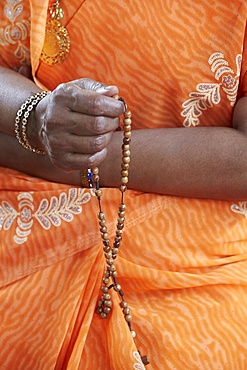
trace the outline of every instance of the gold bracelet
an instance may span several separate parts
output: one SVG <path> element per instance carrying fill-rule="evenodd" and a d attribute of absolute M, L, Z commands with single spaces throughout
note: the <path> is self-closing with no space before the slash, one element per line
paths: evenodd
<path fill-rule="evenodd" d="M 44 97 L 50 93 L 50 92 L 46 91 L 42 91 L 35 94 L 29 97 L 21 106 L 17 113 L 15 120 L 15 134 L 17 139 L 22 146 L 30 151 L 34 153 L 40 154 L 44 154 L 46 153 L 42 150 L 38 148 L 33 147 L 30 142 L 27 136 L 27 129 L 28 119 L 31 112 Z"/>

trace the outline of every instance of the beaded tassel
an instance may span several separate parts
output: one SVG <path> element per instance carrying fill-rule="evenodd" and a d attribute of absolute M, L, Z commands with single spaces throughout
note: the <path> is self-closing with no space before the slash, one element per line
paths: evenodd
<path fill-rule="evenodd" d="M 127 189 L 128 177 L 129 173 L 130 157 L 131 127 L 132 122 L 131 117 L 131 113 L 127 108 L 127 106 L 122 98 L 114 97 L 124 102 L 125 108 L 123 123 L 123 136 L 122 153 L 121 176 L 121 184 L 119 188 L 121 195 L 121 202 L 118 208 L 118 217 L 116 227 L 116 231 L 113 245 L 111 248 L 109 237 L 107 230 L 106 220 L 104 212 L 102 211 L 101 202 L 102 191 L 99 184 L 99 170 L 97 167 L 91 170 L 92 176 L 91 182 L 95 189 L 95 193 L 98 199 L 99 207 L 98 219 L 103 245 L 103 249 L 106 262 L 106 269 L 104 272 L 102 291 L 102 295 L 97 306 L 96 312 L 104 319 L 110 314 L 112 308 L 111 289 L 115 290 L 119 295 L 121 299 L 120 306 L 132 336 L 134 339 L 136 336 L 136 332 L 132 328 L 131 322 L 132 318 L 128 304 L 124 299 L 124 293 L 122 290 L 121 286 L 117 281 L 117 273 L 115 263 L 121 243 L 124 226 L 126 206 L 124 202 L 124 194 Z M 150 364 L 146 355 L 142 359 L 144 365 Z"/>

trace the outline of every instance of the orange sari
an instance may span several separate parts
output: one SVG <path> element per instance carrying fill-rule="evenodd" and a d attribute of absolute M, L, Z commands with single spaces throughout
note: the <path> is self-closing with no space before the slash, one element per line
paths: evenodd
<path fill-rule="evenodd" d="M 49 182 L 8 169 L 0 168 L 0 288 L 1 305 L 0 328 L 0 368 L 8 370 L 95 369 L 106 370 L 144 369 L 137 350 L 149 356 L 151 362 L 147 369 L 211 369 L 238 370 L 247 368 L 247 202 L 235 203 L 221 201 L 190 199 L 144 193 L 128 190 L 126 194 L 127 214 L 122 246 L 117 261 L 118 277 L 133 317 L 133 329 L 138 333 L 134 342 L 122 313 L 117 294 L 113 294 L 113 310 L 109 318 L 102 320 L 94 311 L 101 293 L 102 278 L 105 267 L 97 218 L 98 207 L 95 196 L 88 190 Z M 144 1 L 116 0 L 60 0 L 66 15 L 63 21 L 71 37 L 71 50 L 68 58 L 62 63 L 51 67 L 39 62 L 44 37 L 48 0 L 12 1 L 1 1 L 0 39 L 1 65 L 14 68 L 31 62 L 36 83 L 53 90 L 59 83 L 83 77 L 118 85 L 132 112 L 134 128 L 214 126 L 230 126 L 233 109 L 237 97 L 246 93 L 246 79 L 247 60 L 244 49 L 247 2 L 239 0 L 225 1 L 188 1 L 148 0 Z M 109 235 L 113 239 L 120 195 L 119 189 L 104 189 L 102 204 L 107 218 Z"/>

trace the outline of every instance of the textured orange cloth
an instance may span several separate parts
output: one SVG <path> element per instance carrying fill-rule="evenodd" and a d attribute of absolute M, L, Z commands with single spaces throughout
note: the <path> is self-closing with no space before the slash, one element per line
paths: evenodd
<path fill-rule="evenodd" d="M 95 314 L 95 308 L 100 295 L 104 265 L 104 259 L 97 218 L 97 200 L 90 191 L 44 181 L 12 170 L 0 168 L 0 302 L 0 369 L 13 370 L 89 369 L 114 370 L 143 369 L 136 351 L 136 346 L 143 354 L 148 354 L 151 362 L 147 369 L 211 369 L 238 370 L 247 368 L 247 202 L 233 204 L 229 202 L 180 198 L 143 193 L 128 190 L 126 194 L 127 214 L 123 240 L 117 263 L 119 280 L 133 314 L 133 329 L 137 332 L 136 345 L 133 341 L 120 308 L 118 296 L 113 294 L 114 307 L 111 316 L 104 321 Z M 43 43 L 48 0 L 1 1 L 0 38 L 0 60 L 2 65 L 12 68 L 19 67 L 30 59 L 37 83 L 50 89 L 65 81 L 86 77 L 118 86 L 132 111 L 134 128 L 214 126 L 230 126 L 234 104 L 238 96 L 246 93 L 245 77 L 247 65 L 244 43 L 247 8 L 246 1 L 191 1 L 147 0 L 143 1 L 95 0 L 60 0 L 66 16 L 63 21 L 71 36 L 71 52 L 65 62 L 51 67 L 38 62 Z M 120 193 L 118 189 L 104 189 L 102 204 L 107 218 L 109 234 L 113 239 Z"/>

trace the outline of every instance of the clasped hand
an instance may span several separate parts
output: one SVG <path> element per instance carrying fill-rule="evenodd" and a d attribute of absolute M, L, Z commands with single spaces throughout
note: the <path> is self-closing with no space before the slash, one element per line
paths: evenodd
<path fill-rule="evenodd" d="M 101 163 L 107 156 L 107 147 L 111 139 L 113 132 L 119 127 L 119 116 L 124 112 L 124 104 L 112 97 L 119 92 L 117 86 L 110 86 L 88 79 L 80 79 L 68 83 L 64 83 L 60 85 L 41 101 L 36 108 L 34 121 L 41 145 L 49 157 L 53 165 L 66 171 L 71 171 L 95 167 Z"/>

